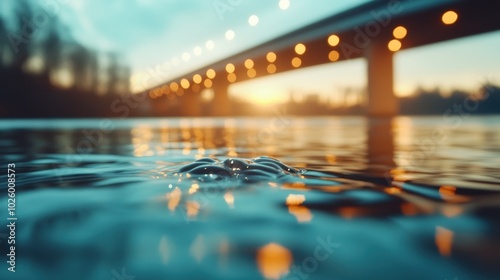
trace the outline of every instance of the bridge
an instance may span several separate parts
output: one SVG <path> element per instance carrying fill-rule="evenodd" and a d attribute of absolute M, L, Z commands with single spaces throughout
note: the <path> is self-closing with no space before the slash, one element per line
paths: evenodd
<path fill-rule="evenodd" d="M 231 56 L 225 58 L 180 76 L 171 79 L 153 89 L 165 94 L 174 93 L 179 97 L 183 114 L 187 116 L 196 116 L 201 114 L 199 93 L 206 88 L 214 91 L 212 116 L 232 115 L 228 94 L 228 88 L 230 84 L 302 68 L 364 57 L 367 61 L 367 72 L 368 116 L 393 116 L 399 112 L 398 100 L 393 91 L 394 77 L 393 57 L 395 52 L 444 41 L 494 31 L 500 29 L 500 1 L 448 0 L 385 0 L 369 2 L 321 20 Z"/>

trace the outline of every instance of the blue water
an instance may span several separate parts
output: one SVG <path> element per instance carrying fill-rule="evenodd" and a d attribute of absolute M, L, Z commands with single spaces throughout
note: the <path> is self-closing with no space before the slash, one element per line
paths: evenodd
<path fill-rule="evenodd" d="M 500 116 L 470 117 L 449 123 L 443 117 L 399 117 L 392 120 L 367 120 L 363 118 L 299 118 L 283 115 L 270 118 L 201 119 L 55 120 L 0 120 L 1 167 L 6 171 L 8 162 L 16 164 L 16 273 L 7 271 L 7 226 L 1 226 L 0 279 L 306 279 L 496 279 L 500 274 L 500 134 Z M 7 184 L 1 184 L 0 222 L 7 224 Z"/>

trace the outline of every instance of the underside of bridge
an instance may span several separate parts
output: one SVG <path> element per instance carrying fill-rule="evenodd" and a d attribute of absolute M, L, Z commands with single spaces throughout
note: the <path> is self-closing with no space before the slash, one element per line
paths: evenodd
<path fill-rule="evenodd" d="M 181 103 L 183 114 L 190 116 L 201 115 L 199 91 L 208 88 L 213 90 L 212 116 L 232 115 L 228 92 L 228 87 L 232 83 L 318 65 L 352 59 L 363 58 L 367 60 L 367 112 L 369 116 L 393 116 L 399 113 L 398 100 L 394 93 L 394 52 L 439 42 L 492 31 L 500 30 L 500 19 L 497 14 L 500 9 L 500 1 L 444 0 L 439 1 L 429 0 L 414 1 L 408 0 L 388 0 L 384 1 L 373 1 L 314 23 L 182 76 L 168 82 L 176 89 L 183 79 L 186 85 L 196 85 L 196 92 L 186 87 L 181 98 L 185 100 Z M 444 14 L 451 11 L 457 16 L 451 24 L 444 21 Z M 396 28 L 403 28 L 405 33 L 402 37 L 394 35 Z M 395 49 L 388 46 L 393 40 L 399 46 Z M 330 40 L 333 35 L 335 40 Z"/>

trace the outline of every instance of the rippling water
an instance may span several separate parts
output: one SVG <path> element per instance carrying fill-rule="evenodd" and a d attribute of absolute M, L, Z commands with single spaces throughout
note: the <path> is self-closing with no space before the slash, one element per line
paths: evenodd
<path fill-rule="evenodd" d="M 0 235 L 2 253 L 0 279 L 369 279 L 494 279 L 500 275 L 500 117 L 479 117 L 444 119 L 440 117 L 398 118 L 391 120 L 367 120 L 363 118 L 297 118 L 277 115 L 273 118 L 195 119 L 67 120 L 28 120 L 0 121 L 1 162 L 5 170 L 7 163 L 16 163 L 16 273 L 7 272 L 7 230 L 3 225 Z M 7 211 L 6 184 L 2 184 L 0 218 L 6 225 Z"/>

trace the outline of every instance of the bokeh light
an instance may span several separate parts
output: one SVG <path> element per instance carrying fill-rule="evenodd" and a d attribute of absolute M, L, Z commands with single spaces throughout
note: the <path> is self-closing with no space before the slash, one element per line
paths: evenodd
<path fill-rule="evenodd" d="M 401 42 L 398 40 L 396 39 L 391 40 L 388 44 L 388 49 L 391 51 L 395 52 L 400 50 L 402 46 Z"/>
<path fill-rule="evenodd" d="M 253 15 L 249 17 L 248 22 L 250 26 L 256 26 L 259 22 L 259 18 L 255 15 Z"/>
<path fill-rule="evenodd" d="M 273 52 L 269 52 L 268 54 L 267 52 L 266 59 L 271 63 L 272 63 L 276 61 L 277 57 L 275 53 Z"/>
<path fill-rule="evenodd" d="M 300 55 L 304 54 L 306 50 L 306 46 L 304 44 L 300 43 L 295 46 L 295 52 L 299 55 Z"/>
<path fill-rule="evenodd" d="M 292 63 L 291 61 L 293 67 L 297 68 L 301 66 L 302 62 L 302 60 L 300 58 L 296 57 L 292 59 Z"/>
<path fill-rule="evenodd" d="M 229 41 L 234 39 L 235 37 L 235 33 L 234 31 L 230 29 L 231 30 L 227 30 L 225 34 L 225 38 Z"/>
<path fill-rule="evenodd" d="M 330 35 L 328 38 L 328 44 L 333 47 L 338 45 L 340 41 L 340 38 L 336 35 Z"/>
<path fill-rule="evenodd" d="M 339 52 L 334 50 L 330 52 L 328 56 L 330 61 L 332 61 L 333 62 L 338 60 L 340 56 Z"/>
<path fill-rule="evenodd" d="M 454 11 L 446 11 L 442 16 L 442 22 L 447 25 L 450 25 L 454 23 L 458 20 L 458 14 Z"/>
<path fill-rule="evenodd" d="M 397 26 L 393 31 L 393 36 L 398 39 L 403 39 L 407 34 L 407 30 L 406 28 L 402 26 Z"/>

